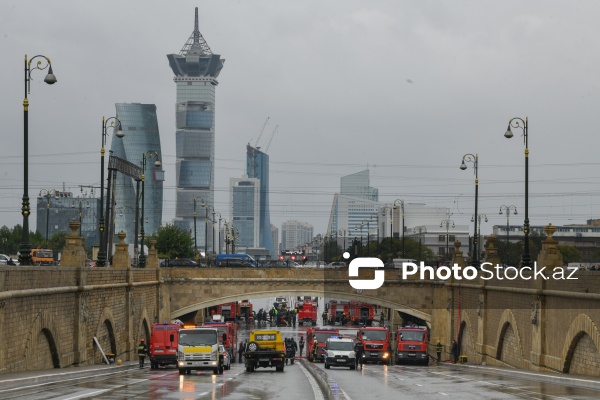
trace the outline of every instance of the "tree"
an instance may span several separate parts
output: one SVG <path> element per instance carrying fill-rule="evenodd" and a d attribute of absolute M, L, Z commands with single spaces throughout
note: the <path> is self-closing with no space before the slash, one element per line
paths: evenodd
<path fill-rule="evenodd" d="M 188 231 L 180 228 L 172 224 L 167 224 L 158 228 L 157 232 L 150 237 L 157 241 L 156 247 L 160 258 L 183 258 L 192 257 L 194 253 L 192 246 L 193 246 L 193 238 L 189 235 Z"/>
<path fill-rule="evenodd" d="M 566 265 L 571 262 L 580 262 L 582 261 L 582 257 L 581 252 L 574 247 L 570 246 L 559 246 L 559 251 L 561 252 L 563 260 L 563 264 Z"/>
<path fill-rule="evenodd" d="M 58 232 L 50 237 L 48 243 L 48 247 L 53 250 L 56 259 L 58 253 L 62 252 L 66 244 L 67 233 L 65 232 Z"/>

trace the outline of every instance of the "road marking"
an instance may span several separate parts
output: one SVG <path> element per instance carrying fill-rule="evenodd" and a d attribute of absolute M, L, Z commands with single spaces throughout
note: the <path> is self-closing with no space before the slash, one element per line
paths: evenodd
<path fill-rule="evenodd" d="M 440 394 L 446 396 L 448 396 L 448 394 L 441 392 L 437 392 Z"/>
<path fill-rule="evenodd" d="M 318 384 L 311 374 L 306 370 L 306 368 L 299 363 L 298 365 L 304 374 L 307 378 L 312 388 L 315 400 L 324 400 L 324 396 L 319 387 Z"/>
<path fill-rule="evenodd" d="M 421 387 L 424 385 L 418 384 L 414 384 L 417 386 Z"/>
<path fill-rule="evenodd" d="M 343 394 L 346 398 L 346 400 L 352 400 L 343 389 L 339 388 L 339 385 L 338 388 Z"/>
<path fill-rule="evenodd" d="M 113 389 L 112 387 L 111 389 L 97 390 L 99 391 L 91 392 L 86 392 L 76 396 L 63 399 L 64 400 L 70 400 L 82 398 L 87 397 L 98 394 L 106 392 Z"/>

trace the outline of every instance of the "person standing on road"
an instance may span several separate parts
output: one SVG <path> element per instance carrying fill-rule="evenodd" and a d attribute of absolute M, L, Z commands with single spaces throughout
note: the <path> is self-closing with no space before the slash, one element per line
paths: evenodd
<path fill-rule="evenodd" d="M 360 369 L 362 364 L 362 356 L 364 351 L 363 344 L 361 341 L 357 341 L 354 347 L 355 357 L 355 367 L 356 369 Z"/>
<path fill-rule="evenodd" d="M 238 351 L 239 363 L 242 363 L 242 358 L 244 351 L 245 344 L 242 340 L 239 345 Z"/>
<path fill-rule="evenodd" d="M 143 338 L 142 338 L 137 348 L 137 352 L 139 359 L 139 368 L 143 368 L 144 366 L 144 361 L 147 354 L 147 347 L 145 343 L 145 339 Z"/>
<path fill-rule="evenodd" d="M 300 336 L 299 345 L 300 353 L 300 357 L 302 357 L 303 351 L 305 344 L 305 342 L 303 336 Z"/>
<path fill-rule="evenodd" d="M 443 348 L 443 347 L 439 339 L 438 340 L 436 346 L 437 359 L 438 363 L 441 361 L 441 355 Z"/>
<path fill-rule="evenodd" d="M 456 340 L 453 340 L 452 343 L 451 351 L 453 359 L 453 363 L 456 364 L 458 360 L 458 346 Z"/>

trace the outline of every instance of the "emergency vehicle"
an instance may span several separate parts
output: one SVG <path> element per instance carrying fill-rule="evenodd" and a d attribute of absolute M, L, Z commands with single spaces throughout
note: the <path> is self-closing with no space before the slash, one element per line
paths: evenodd
<path fill-rule="evenodd" d="M 374 362 L 389 365 L 391 364 L 392 352 L 390 341 L 390 333 L 388 329 L 384 327 L 364 327 L 357 332 L 357 339 L 363 343 L 363 363 Z"/>
<path fill-rule="evenodd" d="M 350 318 L 354 325 L 367 326 L 371 326 L 375 316 L 375 305 L 358 301 L 349 301 L 350 314 Z"/>
<path fill-rule="evenodd" d="M 396 364 L 400 364 L 400 362 L 408 362 L 417 363 L 428 366 L 429 360 L 427 349 L 429 338 L 428 328 L 425 326 L 418 326 L 412 325 L 398 328 L 396 332 L 396 341 L 397 345 L 396 352 Z"/>
<path fill-rule="evenodd" d="M 180 328 L 180 325 L 176 323 L 169 323 L 165 322 L 162 324 L 153 324 L 151 328 L 151 333 L 149 351 L 151 369 L 156 369 L 160 366 L 172 364 L 177 364 L 178 332 Z"/>
<path fill-rule="evenodd" d="M 298 297 L 296 304 L 296 308 L 298 309 L 297 320 L 304 325 L 305 323 L 314 326 L 316 326 L 318 315 L 318 305 L 317 301 L 309 296 L 302 297 Z"/>
<path fill-rule="evenodd" d="M 307 344 L 307 353 L 309 361 L 325 361 L 326 352 L 325 348 L 327 340 L 332 337 L 339 337 L 339 329 L 317 328 L 309 328 L 306 333 L 307 333 L 306 346 Z M 316 359 L 314 357 L 314 340 L 316 337 L 318 344 Z"/>
<path fill-rule="evenodd" d="M 246 323 L 253 323 L 254 316 L 253 315 L 253 305 L 247 300 L 243 300 L 238 303 L 238 317 L 242 318 Z"/>
<path fill-rule="evenodd" d="M 350 306 L 349 302 L 344 301 L 330 300 L 326 306 L 327 310 L 327 323 L 330 325 L 343 325 L 349 322 L 350 318 Z"/>
<path fill-rule="evenodd" d="M 231 322 L 225 322 L 213 321 L 211 322 L 207 322 L 200 326 L 207 327 L 216 328 L 218 332 L 219 340 L 224 346 L 229 355 L 233 362 L 236 358 L 237 352 L 237 327 L 235 323 Z"/>

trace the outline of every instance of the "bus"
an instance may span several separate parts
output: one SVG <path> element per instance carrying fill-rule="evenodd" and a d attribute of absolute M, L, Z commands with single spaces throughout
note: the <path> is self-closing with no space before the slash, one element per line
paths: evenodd
<path fill-rule="evenodd" d="M 257 261 L 251 256 L 247 254 L 218 254 L 216 260 L 216 267 L 258 267 Z"/>

